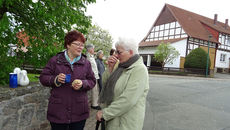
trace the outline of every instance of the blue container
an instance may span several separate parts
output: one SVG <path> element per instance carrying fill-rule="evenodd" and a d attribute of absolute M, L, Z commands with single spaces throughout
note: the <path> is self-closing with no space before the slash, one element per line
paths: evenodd
<path fill-rule="evenodd" d="M 71 74 L 66 74 L 65 82 L 68 83 L 70 83 L 71 79 Z"/>
<path fill-rule="evenodd" d="M 9 76 L 9 84 L 10 88 L 17 88 L 18 85 L 17 80 L 17 74 L 15 73 L 10 73 Z"/>

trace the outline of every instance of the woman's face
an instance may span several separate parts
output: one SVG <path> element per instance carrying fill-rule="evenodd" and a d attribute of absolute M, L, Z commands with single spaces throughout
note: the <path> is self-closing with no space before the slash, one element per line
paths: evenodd
<path fill-rule="evenodd" d="M 68 52 L 72 54 L 70 55 L 73 55 L 75 57 L 80 55 L 81 54 L 84 47 L 84 43 L 81 42 L 76 40 L 77 41 L 73 41 L 70 45 L 67 45 Z"/>
<path fill-rule="evenodd" d="M 116 49 L 116 57 L 119 59 L 120 63 L 123 63 L 130 59 L 133 55 L 133 52 L 130 50 L 126 50 L 121 46 L 117 46 Z"/>

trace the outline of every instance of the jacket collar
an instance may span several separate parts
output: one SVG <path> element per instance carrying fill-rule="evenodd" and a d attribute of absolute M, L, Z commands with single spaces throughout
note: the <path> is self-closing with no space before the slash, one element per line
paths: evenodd
<path fill-rule="evenodd" d="M 141 56 L 139 59 L 126 69 L 131 69 L 138 65 L 142 64 L 143 62 L 143 58 Z"/>
<path fill-rule="evenodd" d="M 64 64 L 69 64 L 69 63 L 66 59 L 64 53 L 65 52 L 61 52 L 57 53 L 56 57 L 57 55 L 57 63 Z M 82 53 L 80 60 L 77 62 L 73 64 L 85 64 L 86 56 L 83 54 Z"/>

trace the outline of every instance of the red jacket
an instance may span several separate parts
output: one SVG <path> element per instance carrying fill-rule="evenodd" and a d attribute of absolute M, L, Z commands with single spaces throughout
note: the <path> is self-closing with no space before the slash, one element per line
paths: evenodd
<path fill-rule="evenodd" d="M 40 76 L 40 81 L 42 85 L 52 87 L 51 92 L 50 90 L 50 95 L 47 114 L 47 118 L 50 122 L 59 123 L 68 123 L 77 122 L 88 118 L 89 117 L 89 113 L 88 100 L 87 91 L 91 89 L 95 86 L 96 80 L 93 71 L 92 71 L 90 62 L 83 56 L 81 56 L 81 59 L 77 62 L 73 64 L 72 69 L 70 64 L 66 59 L 64 55 L 64 52 L 60 52 L 55 56 L 51 58 L 43 70 Z M 71 74 L 71 82 L 63 84 L 59 87 L 55 87 L 54 81 L 55 77 L 60 73 L 69 74 Z M 72 81 L 76 79 L 81 79 L 83 83 L 82 89 L 78 90 L 74 90 L 72 87 Z"/>

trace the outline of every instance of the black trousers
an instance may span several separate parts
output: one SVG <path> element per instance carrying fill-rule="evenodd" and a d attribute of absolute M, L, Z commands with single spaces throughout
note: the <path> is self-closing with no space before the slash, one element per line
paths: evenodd
<path fill-rule="evenodd" d="M 97 80 L 99 88 L 99 94 L 101 92 L 102 88 L 102 78 L 103 77 L 99 76 L 101 78 L 97 79 Z"/>
<path fill-rule="evenodd" d="M 64 124 L 54 123 L 50 122 L 51 126 L 51 130 L 83 130 L 85 125 L 86 120 L 83 120 L 81 121 L 68 124 Z"/>

